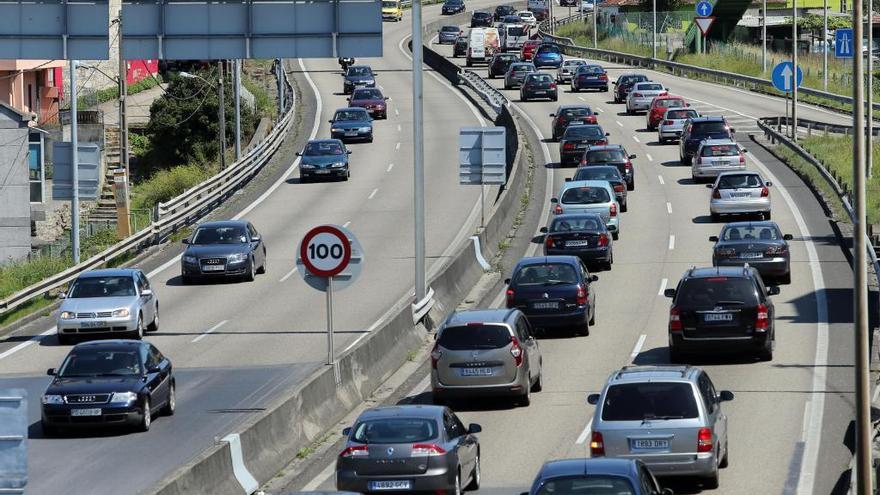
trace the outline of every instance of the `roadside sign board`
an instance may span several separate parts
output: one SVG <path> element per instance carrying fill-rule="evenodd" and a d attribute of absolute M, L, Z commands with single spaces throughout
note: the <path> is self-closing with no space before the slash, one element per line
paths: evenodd
<path fill-rule="evenodd" d="M 695 4 L 695 10 L 697 15 L 701 17 L 706 17 L 711 15 L 713 10 L 712 4 L 707 1 L 700 1 Z"/>
<path fill-rule="evenodd" d="M 94 143 L 78 143 L 78 168 L 79 196 L 80 200 L 97 200 L 98 190 L 101 152 L 98 145 Z M 72 181 L 72 146 L 70 142 L 54 142 L 53 147 L 53 175 L 52 196 L 54 200 L 68 200 L 73 198 Z"/>
<path fill-rule="evenodd" d="M 792 62 L 788 61 L 784 61 L 776 65 L 772 72 L 772 81 L 775 88 L 784 92 L 791 92 L 793 89 L 793 81 L 795 72 Z M 800 67 L 797 67 L 796 76 L 796 81 L 797 87 L 801 86 L 803 79 L 803 73 Z"/>
<path fill-rule="evenodd" d="M 717 17 L 711 16 L 706 17 L 698 17 L 694 18 L 694 21 L 697 25 L 700 30 L 703 37 L 708 36 L 710 30 L 716 18 Z"/>
<path fill-rule="evenodd" d="M 462 127 L 459 133 L 459 177 L 461 185 L 502 185 L 506 183 L 506 129 L 502 127 Z"/>
<path fill-rule="evenodd" d="M 0 493 L 23 493 L 28 480 L 27 463 L 27 445 L 29 424 L 27 410 L 27 390 L 20 388 L 0 389 Z"/>
<path fill-rule="evenodd" d="M 320 225 L 309 230 L 297 247 L 296 256 L 296 263 L 299 274 L 309 285 L 318 290 L 327 291 L 327 282 L 329 278 L 333 278 L 333 290 L 337 291 L 348 287 L 360 274 L 363 261 L 363 254 L 360 244 L 352 233 L 343 227 L 336 225 Z"/>
<path fill-rule="evenodd" d="M 0 59 L 77 60 L 109 60 L 109 6 L 107 0 L 80 0 L 36 2 L 22 0 L 0 1 L 0 17 L 3 21 L 0 25 Z"/>
<path fill-rule="evenodd" d="M 837 29 L 835 32 L 835 58 L 853 58 L 853 29 Z"/>

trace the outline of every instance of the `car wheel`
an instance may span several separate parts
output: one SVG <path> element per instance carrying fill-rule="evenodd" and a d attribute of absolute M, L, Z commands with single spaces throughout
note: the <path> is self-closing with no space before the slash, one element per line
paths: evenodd
<path fill-rule="evenodd" d="M 595 307 L 591 307 L 592 311 L 588 324 L 588 326 L 593 326 L 595 325 L 596 313 L 596 309 Z"/>
<path fill-rule="evenodd" d="M 479 453 L 478 453 L 475 460 L 475 464 L 474 469 L 472 473 L 471 481 L 466 488 L 466 490 L 471 491 L 478 491 L 481 483 L 480 457 Z"/>
<path fill-rule="evenodd" d="M 137 427 L 138 431 L 144 432 L 149 431 L 151 424 L 152 419 L 151 414 L 151 405 L 149 397 L 144 397 L 142 406 L 143 408 L 143 413 L 140 422 Z"/>
<path fill-rule="evenodd" d="M 519 405 L 526 407 L 530 406 L 531 400 L 531 379 L 529 376 L 528 384 L 525 391 L 518 399 Z"/>
<path fill-rule="evenodd" d="M 535 392 L 541 392 L 543 389 L 543 372 L 540 372 L 537 379 L 535 382 L 532 386 L 532 391 Z"/>
<path fill-rule="evenodd" d="M 632 180 L 627 183 L 627 190 L 629 191 L 633 191 L 635 188 L 634 181 L 634 177 Z"/>
<path fill-rule="evenodd" d="M 667 140 L 665 138 L 659 137 L 658 136 L 658 140 L 659 144 L 663 145 L 667 143 Z"/>
<path fill-rule="evenodd" d="M 612 269 L 613 261 L 613 252 L 612 252 L 608 259 L 609 260 L 604 263 L 604 267 L 606 271 L 610 271 Z"/>
<path fill-rule="evenodd" d="M 169 395 L 166 403 L 162 410 L 162 414 L 168 416 L 173 416 L 175 412 L 176 408 L 176 387 L 174 381 L 171 381 L 169 391 Z"/>
<path fill-rule="evenodd" d="M 264 250 L 263 256 L 263 260 L 264 260 L 262 264 L 257 271 L 258 274 L 266 274 L 267 272 L 267 266 L 266 253 Z"/>
<path fill-rule="evenodd" d="M 702 487 L 705 489 L 717 489 L 719 485 L 719 478 L 717 470 L 711 476 L 707 477 L 702 480 Z"/>
<path fill-rule="evenodd" d="M 159 325 L 160 321 L 159 316 L 159 308 L 158 303 L 155 308 L 155 315 L 153 320 L 150 324 L 147 329 L 147 331 L 151 332 L 155 332 L 159 330 Z"/>
<path fill-rule="evenodd" d="M 692 173 L 691 179 L 694 184 L 696 184 L 700 182 L 699 178 L 698 178 Z"/>
<path fill-rule="evenodd" d="M 504 89 L 507 90 L 511 89 L 510 88 L 510 87 L 506 82 L 504 85 Z"/>
<path fill-rule="evenodd" d="M 136 329 L 131 332 L 131 338 L 137 340 L 142 340 L 144 333 L 143 319 L 143 315 L 139 313 L 138 317 Z"/>
<path fill-rule="evenodd" d="M 373 141 L 373 135 L 371 134 L 367 139 L 366 141 L 369 143 L 372 143 Z"/>
<path fill-rule="evenodd" d="M 689 165 L 689 160 L 683 156 L 681 154 L 679 160 L 681 165 Z"/>
<path fill-rule="evenodd" d="M 716 223 L 720 221 L 720 215 L 716 213 L 711 213 L 710 216 L 712 222 L 715 223 Z"/>
<path fill-rule="evenodd" d="M 727 468 L 729 464 L 729 454 L 727 446 L 725 446 L 725 449 L 724 456 L 719 464 L 719 468 Z"/>
<path fill-rule="evenodd" d="M 247 272 L 244 276 L 244 280 L 248 282 L 253 282 L 256 276 L 255 261 L 253 257 L 251 257 Z"/>
<path fill-rule="evenodd" d="M 782 285 L 787 285 L 791 284 L 791 276 L 790 272 L 780 277 L 778 283 Z"/>
<path fill-rule="evenodd" d="M 619 232 L 613 232 L 612 235 L 613 240 L 618 240 L 619 238 Z"/>
<path fill-rule="evenodd" d="M 771 218 L 771 212 L 769 211 L 762 213 L 762 218 L 765 220 L 770 220 Z"/>
<path fill-rule="evenodd" d="M 459 495 L 462 493 L 461 486 L 460 473 L 460 469 L 456 473 L 455 479 L 454 481 L 454 485 L 447 493 L 451 495 Z"/>
<path fill-rule="evenodd" d="M 761 350 L 759 354 L 759 359 L 762 361 L 773 361 L 773 339 L 768 339 L 765 345 Z"/>
<path fill-rule="evenodd" d="M 551 101 L 555 102 L 558 101 L 558 95 L 556 95 L 552 97 Z"/>
<path fill-rule="evenodd" d="M 627 212 L 628 210 L 628 206 L 626 201 L 624 201 L 621 205 L 621 212 Z"/>
<path fill-rule="evenodd" d="M 300 177 L 300 183 L 303 184 L 307 183 L 309 180 L 310 179 L 306 176 L 302 175 Z"/>

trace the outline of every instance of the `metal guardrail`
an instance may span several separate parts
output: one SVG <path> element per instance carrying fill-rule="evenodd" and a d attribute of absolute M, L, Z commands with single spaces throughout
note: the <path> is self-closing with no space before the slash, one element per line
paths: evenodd
<path fill-rule="evenodd" d="M 76 278 L 80 273 L 102 266 L 136 247 L 159 243 L 174 231 L 193 222 L 204 215 L 250 179 L 266 164 L 282 142 L 293 121 L 294 112 L 293 89 L 284 71 L 280 71 L 286 90 L 285 101 L 289 102 L 285 113 L 265 139 L 239 160 L 226 169 L 168 202 L 157 206 L 158 214 L 149 227 L 126 238 L 78 264 L 0 300 L 0 315 L 68 283 Z"/>
<path fill-rule="evenodd" d="M 753 90 L 759 90 L 764 93 L 779 94 L 770 80 L 723 71 L 704 68 L 696 66 L 613 51 L 579 46 L 570 38 L 552 35 L 547 32 L 551 25 L 550 19 L 539 23 L 539 33 L 543 39 L 552 41 L 560 46 L 564 54 L 581 57 L 586 56 L 639 67 L 664 68 L 674 75 L 683 76 L 687 74 L 695 74 L 738 87 L 743 87 Z M 852 104 L 852 97 L 845 96 L 801 86 L 797 91 L 802 95 L 806 95 L 846 104 Z M 590 14 L 574 14 L 572 16 L 552 21 L 554 27 L 582 20 Z M 873 103 L 873 110 L 880 110 L 880 103 Z"/>
<path fill-rule="evenodd" d="M 496 113 L 500 114 L 503 107 L 510 103 L 506 96 L 491 85 L 487 81 L 477 74 L 467 69 L 464 69 L 459 72 L 460 79 L 469 87 L 476 91 L 480 96 Z"/>

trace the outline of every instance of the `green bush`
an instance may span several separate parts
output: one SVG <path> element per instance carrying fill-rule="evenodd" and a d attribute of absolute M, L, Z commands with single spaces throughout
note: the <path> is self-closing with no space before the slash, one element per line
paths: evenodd
<path fill-rule="evenodd" d="M 277 113 L 277 107 L 273 99 L 265 89 L 265 88 L 256 81 L 247 76 L 242 77 L 242 84 L 250 93 L 254 95 L 256 104 L 257 112 L 260 117 L 267 117 L 274 118 Z"/>
<path fill-rule="evenodd" d="M 66 257 L 38 257 L 30 260 L 14 262 L 0 266 L 0 298 L 4 298 L 46 278 L 62 271 L 70 266 L 70 259 Z"/>
<path fill-rule="evenodd" d="M 133 208 L 153 208 L 158 202 L 166 202 L 208 178 L 216 172 L 216 167 L 191 164 L 178 166 L 165 170 L 159 171 L 150 178 L 134 186 L 131 193 Z"/>

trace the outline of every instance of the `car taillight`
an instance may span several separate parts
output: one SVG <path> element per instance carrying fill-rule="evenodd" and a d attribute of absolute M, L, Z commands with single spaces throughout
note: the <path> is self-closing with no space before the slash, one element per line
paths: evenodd
<path fill-rule="evenodd" d="M 613 187 L 615 192 L 624 192 L 625 190 L 625 189 L 624 185 L 620 184 L 615 184 Z"/>
<path fill-rule="evenodd" d="M 413 444 L 411 451 L 411 457 L 437 456 L 441 456 L 445 454 L 446 450 L 435 444 Z"/>
<path fill-rule="evenodd" d="M 594 145 L 599 146 L 603 146 L 608 144 L 607 141 L 608 140 L 603 139 L 595 142 Z"/>
<path fill-rule="evenodd" d="M 602 233 L 599 237 L 598 242 L 598 246 L 602 247 L 606 247 L 607 246 L 609 241 L 608 238 L 607 234 Z"/>
<path fill-rule="evenodd" d="M 674 124 L 675 123 L 671 120 L 665 120 L 663 123 L 663 125 L 668 126 L 670 126 Z"/>
<path fill-rule="evenodd" d="M 787 250 L 787 246 L 785 245 L 777 245 L 773 246 L 767 247 L 766 254 L 771 255 L 784 254 Z"/>
<path fill-rule="evenodd" d="M 658 95 L 660 96 L 664 96 L 668 95 L 668 92 L 664 92 L 666 91 L 662 92 Z"/>
<path fill-rule="evenodd" d="M 759 332 L 766 332 L 769 328 L 769 314 L 767 306 L 763 304 L 758 304 L 757 309 L 756 315 L 755 330 Z"/>
<path fill-rule="evenodd" d="M 550 89 L 557 89 L 557 85 L 554 81 L 553 83 L 550 83 Z"/>
<path fill-rule="evenodd" d="M 559 118 L 557 122 L 558 122 L 558 125 L 563 126 L 567 124 L 567 120 L 564 118 Z"/>
<path fill-rule="evenodd" d="M 629 161 L 628 160 L 625 164 L 625 170 L 632 170 L 632 163 Z"/>
<path fill-rule="evenodd" d="M 714 189 L 712 195 L 713 199 L 721 199 L 721 197 L 720 190 L 716 189 Z"/>
<path fill-rule="evenodd" d="M 697 156 L 696 164 L 698 165 L 702 165 L 703 162 L 702 157 L 703 156 L 699 156 L 698 158 Z"/>
<path fill-rule="evenodd" d="M 761 192 L 761 197 L 768 197 L 770 193 L 768 188 L 765 186 L 763 186 Z"/>
<path fill-rule="evenodd" d="M 438 360 L 442 357 L 442 353 L 439 349 L 439 343 L 435 343 L 435 344 L 430 354 L 431 360 L 432 369 L 437 369 Z"/>
<path fill-rule="evenodd" d="M 368 446 L 353 446 L 345 449 L 340 453 L 340 457 L 346 458 L 359 457 L 364 457 L 369 456 Z"/>
<path fill-rule="evenodd" d="M 609 215 L 612 217 L 616 217 L 617 215 L 617 204 L 612 202 L 609 208 Z"/>
<path fill-rule="evenodd" d="M 554 209 L 554 213 L 557 214 L 562 214 L 563 212 L 563 208 L 559 205 L 557 204 Z"/>
<path fill-rule="evenodd" d="M 731 257 L 736 255 L 736 250 L 733 248 L 719 248 L 715 250 L 715 255 L 718 257 Z"/>
<path fill-rule="evenodd" d="M 508 288 L 506 292 L 506 297 L 508 305 L 510 308 L 514 300 L 515 295 L 515 291 L 512 289 Z"/>
<path fill-rule="evenodd" d="M 634 97 L 638 98 L 644 96 L 640 93 L 634 93 L 633 96 Z"/>
<path fill-rule="evenodd" d="M 571 150 L 576 149 L 576 145 L 573 143 L 568 142 L 570 143 L 564 143 L 563 148 L 565 150 Z"/>
<path fill-rule="evenodd" d="M 599 76 L 599 80 L 606 81 L 608 80 L 608 78 L 606 74 L 600 74 Z"/>
<path fill-rule="evenodd" d="M 698 432 L 697 453 L 711 452 L 713 449 L 713 436 L 711 428 L 701 428 Z"/>
<path fill-rule="evenodd" d="M 596 124 L 597 122 L 597 117 L 595 116 L 592 116 L 588 117 L 587 121 L 592 124 Z"/>
<path fill-rule="evenodd" d="M 604 442 L 602 434 L 598 432 L 592 432 L 590 446 L 591 456 L 596 457 L 605 456 Z"/>
<path fill-rule="evenodd" d="M 523 350 L 518 340 L 515 336 L 511 336 L 511 347 L 510 352 L 514 359 L 517 367 L 521 366 L 523 361 Z"/>
<path fill-rule="evenodd" d="M 578 286 L 576 298 L 577 305 L 583 305 L 587 304 L 588 300 L 588 292 L 586 288 Z"/>
<path fill-rule="evenodd" d="M 740 152 L 739 155 L 739 163 L 742 165 L 746 164 L 745 163 L 745 156 L 744 154 Z"/>
<path fill-rule="evenodd" d="M 580 162 L 579 166 L 586 166 L 588 163 L 586 159 L 584 158 L 582 158 Z"/>
<path fill-rule="evenodd" d="M 682 331 L 682 324 L 680 318 L 680 311 L 676 306 L 671 306 L 669 313 L 669 331 L 674 332 L 678 332 Z"/>
<path fill-rule="evenodd" d="M 548 248 L 553 248 L 555 243 L 554 240 L 550 235 L 547 235 L 545 241 L 545 246 Z"/>

